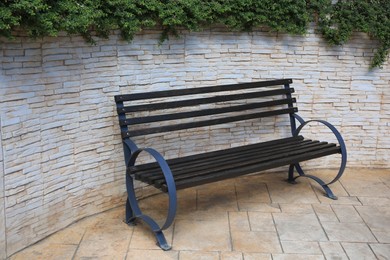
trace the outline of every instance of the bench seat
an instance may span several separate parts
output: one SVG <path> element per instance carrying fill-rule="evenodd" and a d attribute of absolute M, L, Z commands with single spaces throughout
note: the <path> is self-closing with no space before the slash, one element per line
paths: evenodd
<path fill-rule="evenodd" d="M 177 190 L 191 187 L 261 171 L 321 157 L 328 155 L 340 153 L 340 146 L 332 143 L 309 140 L 305 139 L 301 136 L 287 138 L 237 147 L 216 151 L 166 160 L 172 172 L 175 182 Z M 168 191 L 165 178 L 157 162 L 129 167 L 128 174 L 134 174 L 135 179 L 154 186 L 165 192 Z"/>

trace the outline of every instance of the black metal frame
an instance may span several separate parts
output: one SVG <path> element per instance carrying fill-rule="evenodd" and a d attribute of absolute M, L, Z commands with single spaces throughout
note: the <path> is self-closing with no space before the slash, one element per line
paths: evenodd
<path fill-rule="evenodd" d="M 139 207 L 135 193 L 133 179 L 130 174 L 126 174 L 126 186 L 128 197 L 126 204 L 126 217 L 125 222 L 129 224 L 134 224 L 135 219 L 140 219 L 146 223 L 150 227 L 154 233 L 156 237 L 158 245 L 164 250 L 168 250 L 172 248 L 167 242 L 165 237 L 162 231 L 170 227 L 174 220 L 176 214 L 177 206 L 177 199 L 175 183 L 173 178 L 172 173 L 166 161 L 160 153 L 155 150 L 151 148 L 144 148 L 133 150 L 129 146 L 128 149 L 133 151 L 130 156 L 130 159 L 127 164 L 127 168 L 134 166 L 139 154 L 142 152 L 145 152 L 151 155 L 156 161 L 159 165 L 164 175 L 168 188 L 169 203 L 168 214 L 165 223 L 160 227 L 150 216 L 143 214 Z"/>
<path fill-rule="evenodd" d="M 288 182 L 296 185 L 296 179 L 300 177 L 306 177 L 311 179 L 317 182 L 325 190 L 326 196 L 332 199 L 337 200 L 337 198 L 329 187 L 329 185 L 336 182 L 343 174 L 346 167 L 347 159 L 347 151 L 345 143 L 339 131 L 330 123 L 324 120 L 312 120 L 306 121 L 296 113 L 292 113 L 290 116 L 290 120 L 291 132 L 293 136 L 298 136 L 301 131 L 304 127 L 312 122 L 316 122 L 320 123 L 324 125 L 330 129 L 337 139 L 340 147 L 341 152 L 341 161 L 339 169 L 336 177 L 327 183 L 322 180 L 316 176 L 312 175 L 306 174 L 298 162 L 289 166 L 288 177 Z M 294 177 L 294 167 L 299 175 Z M 300 123 L 299 127 L 296 126 L 296 120 Z M 285 84 L 285 89 L 289 88 L 289 84 Z M 287 94 L 287 97 L 291 97 L 291 94 Z"/>
<path fill-rule="evenodd" d="M 292 129 L 293 132 L 293 136 L 298 136 L 301 130 L 307 125 L 312 122 L 316 122 L 320 123 L 324 125 L 330 129 L 337 139 L 340 147 L 341 153 L 341 162 L 340 167 L 336 176 L 334 179 L 327 183 L 322 180 L 316 176 L 305 174 L 302 168 L 299 163 L 292 164 L 289 168 L 289 174 L 288 181 L 291 183 L 295 183 L 295 180 L 300 177 L 306 177 L 311 179 L 317 182 L 325 190 L 326 196 L 332 199 L 337 199 L 337 196 L 334 195 L 332 191 L 328 186 L 329 185 L 336 182 L 342 175 L 345 169 L 347 160 L 347 152 L 345 143 L 341 135 L 337 129 L 333 125 L 326 121 L 322 120 L 314 120 L 304 121 L 301 117 L 296 114 L 291 115 L 300 122 L 300 126 L 296 129 Z M 299 175 L 294 178 L 294 168 L 296 169 Z"/>
<path fill-rule="evenodd" d="M 166 251 L 171 249 L 171 247 L 168 243 L 164 235 L 163 231 L 171 226 L 176 215 L 177 207 L 177 201 L 176 188 L 172 173 L 164 157 L 157 151 L 151 148 L 140 148 L 129 138 L 123 139 L 123 145 L 126 168 L 126 189 L 128 196 L 126 201 L 125 222 L 129 225 L 135 225 L 136 218 L 145 222 L 151 229 L 155 235 L 159 247 Z M 128 171 L 131 167 L 135 166 L 136 160 L 141 152 L 145 152 L 152 156 L 161 168 L 167 183 L 168 189 L 169 204 L 168 209 L 168 214 L 164 224 L 160 227 L 158 223 L 151 217 L 143 213 L 138 204 L 135 192 L 133 178 Z M 123 107 L 123 102 L 117 102 L 117 107 Z M 127 131 L 127 126 L 121 126 L 121 130 Z M 119 114 L 119 118 L 122 119 L 124 115 Z"/>
<path fill-rule="evenodd" d="M 168 163 L 160 153 L 151 148 L 139 148 L 129 137 L 178 130 L 218 124 L 282 114 L 289 114 L 292 137 L 298 137 L 302 129 L 311 122 L 318 122 L 329 128 L 335 135 L 339 144 L 341 156 L 341 164 L 337 176 L 331 181 L 326 183 L 316 176 L 305 174 L 298 161 L 289 165 L 288 178 L 289 183 L 296 183 L 296 179 L 300 177 L 307 177 L 317 182 L 324 190 L 328 198 L 337 199 L 328 186 L 338 180 L 342 175 L 345 169 L 347 160 L 347 153 L 344 141 L 340 134 L 334 126 L 324 120 L 316 120 L 304 121 L 297 113 L 297 108 L 292 105 L 296 100 L 292 96 L 294 89 L 290 87 L 291 79 L 251 83 L 235 84 L 230 85 L 154 92 L 148 93 L 139 93 L 127 95 L 119 95 L 115 97 L 122 136 L 125 161 L 126 165 L 126 187 L 128 196 L 126 204 L 126 211 L 125 222 L 130 225 L 135 224 L 136 218 L 144 221 L 152 230 L 156 237 L 158 245 L 164 250 L 171 249 L 162 231 L 169 228 L 173 222 L 177 211 L 177 187 L 174 176 Z M 285 95 L 287 99 L 267 102 L 239 105 L 231 109 L 212 108 L 193 112 L 181 112 L 164 116 L 153 116 L 133 118 L 126 118 L 125 113 L 148 109 L 153 110 L 179 107 L 214 102 L 222 102 L 226 100 L 238 100 L 244 98 L 250 99 L 256 97 L 256 94 L 239 94 L 228 96 L 208 97 L 195 100 L 178 101 L 174 103 L 166 103 L 162 102 L 145 105 L 137 105 L 126 108 L 122 102 L 143 99 L 178 96 L 236 90 L 238 85 L 248 89 L 251 88 L 284 85 L 284 91 L 279 90 L 263 91 L 267 95 L 281 94 Z M 155 167 L 159 168 L 163 174 L 164 184 L 160 189 L 168 193 L 169 201 L 168 214 L 164 224 L 160 227 L 150 216 L 143 214 L 138 204 L 134 189 L 133 171 L 138 157 L 142 152 L 147 153 L 155 159 Z M 230 110 L 238 111 L 272 105 L 286 104 L 287 108 L 278 110 L 252 113 L 244 116 L 232 116 L 228 118 L 204 120 L 196 123 L 183 123 L 137 130 L 129 130 L 127 125 L 186 118 L 190 116 L 195 117 L 229 112 Z M 299 173 L 294 178 L 294 169 Z M 178 188 L 187 188 L 182 183 Z M 242 174 L 250 173 L 247 168 Z M 296 126 L 296 120 L 300 123 L 299 127 Z M 235 173 L 231 176 L 242 175 Z M 214 153 L 204 154 L 209 156 Z M 215 178 L 211 181 L 219 180 Z"/>

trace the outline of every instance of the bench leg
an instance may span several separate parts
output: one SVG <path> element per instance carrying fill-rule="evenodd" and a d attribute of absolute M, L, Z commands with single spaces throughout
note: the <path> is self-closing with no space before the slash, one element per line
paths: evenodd
<path fill-rule="evenodd" d="M 176 187 L 173 176 L 168 164 L 162 156 L 162 155 L 155 150 L 151 148 L 142 148 L 136 150 L 131 156 L 127 162 L 127 170 L 130 166 L 134 166 L 138 156 L 141 152 L 145 152 L 152 156 L 156 161 L 160 167 L 165 179 L 167 185 L 168 191 L 169 200 L 168 211 L 167 217 L 165 223 L 160 227 L 152 218 L 147 215 L 143 214 L 138 204 L 134 189 L 134 183 L 133 179 L 131 175 L 131 171 L 126 171 L 126 186 L 128 197 L 128 203 L 126 212 L 127 220 L 133 221 L 136 219 L 140 219 L 149 226 L 154 233 L 156 237 L 158 246 L 164 250 L 168 250 L 172 248 L 168 244 L 162 231 L 170 227 L 174 220 L 176 214 L 177 206 L 177 200 Z"/>
<path fill-rule="evenodd" d="M 287 182 L 289 182 L 291 184 L 297 184 L 296 180 L 295 182 L 294 173 L 294 169 L 295 165 L 293 164 L 292 163 L 289 167 L 288 177 Z"/>
<path fill-rule="evenodd" d="M 130 205 L 129 200 L 127 197 L 126 203 L 125 220 L 124 222 L 129 225 L 132 226 L 136 225 L 135 224 L 135 217 Z"/>
<path fill-rule="evenodd" d="M 155 234 L 157 241 L 157 245 L 162 249 L 165 251 L 167 251 L 171 249 L 172 247 L 168 244 L 164 235 L 162 231 L 157 231 L 159 232 L 155 232 Z"/>
<path fill-rule="evenodd" d="M 312 179 L 321 185 L 325 192 L 327 197 L 334 199 L 338 199 L 336 197 L 328 186 L 329 185 L 339 180 L 343 173 L 345 169 L 347 161 L 347 152 L 345 143 L 339 131 L 330 123 L 323 120 L 313 120 L 305 121 L 299 116 L 295 114 L 290 115 L 298 120 L 301 125 L 297 128 L 295 128 L 295 123 L 292 122 L 292 128 L 293 136 L 298 136 L 303 127 L 308 124 L 312 122 L 316 122 L 320 123 L 324 125 L 331 130 L 337 139 L 340 147 L 341 160 L 339 169 L 337 175 L 330 182 L 326 183 L 319 178 L 311 175 L 305 174 L 301 167 L 299 163 L 295 163 L 294 166 L 300 176 L 294 177 L 292 172 L 294 170 L 290 168 L 292 167 L 290 164 L 289 176 L 288 181 L 291 182 L 297 178 L 302 176 L 303 177 L 307 177 Z"/>
<path fill-rule="evenodd" d="M 173 207 L 171 203 L 170 205 L 167 219 L 165 224 L 161 228 L 150 216 L 143 214 L 138 204 L 134 190 L 134 186 L 133 179 L 129 174 L 126 174 L 126 185 L 128 196 L 126 204 L 126 223 L 130 225 L 134 225 L 136 220 L 136 219 L 140 219 L 150 227 L 154 233 L 157 241 L 157 245 L 164 250 L 170 250 L 171 246 L 168 244 L 166 239 L 162 231 L 167 228 L 172 224 L 176 210 L 176 189 L 169 194 L 170 198 L 170 203 L 172 200 L 171 196 L 175 195 Z"/>
<path fill-rule="evenodd" d="M 331 199 L 336 200 L 338 199 L 331 190 L 328 185 L 332 183 L 333 183 L 333 181 L 330 183 L 326 183 L 319 178 L 315 176 L 311 175 L 305 174 L 299 163 L 295 164 L 291 164 L 289 168 L 288 182 L 294 184 L 296 183 L 296 179 L 300 177 L 306 177 L 311 179 L 315 181 L 319 184 L 321 185 L 321 186 L 324 190 L 327 197 Z M 294 167 L 296 169 L 299 175 L 295 177 L 293 175 L 294 171 Z M 342 171 L 344 170 L 343 168 Z"/>

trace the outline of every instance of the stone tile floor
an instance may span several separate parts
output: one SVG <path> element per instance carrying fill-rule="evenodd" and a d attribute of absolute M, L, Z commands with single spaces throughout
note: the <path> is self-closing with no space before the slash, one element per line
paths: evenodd
<path fill-rule="evenodd" d="M 122 206 L 80 221 L 36 244 L 14 255 L 9 259 L 160 259 L 221 259 L 272 259 L 276 260 L 301 259 L 390 259 L 390 170 L 363 169 L 348 169 L 342 179 L 331 186 L 340 199 L 331 200 L 323 196 L 323 192 L 316 183 L 304 178 L 298 179 L 299 184 L 293 185 L 283 182 L 287 175 L 283 173 L 271 173 L 244 177 L 180 191 L 178 192 L 179 207 L 175 224 L 164 233 L 173 247 L 171 251 L 164 252 L 156 246 L 154 237 L 145 225 L 128 226 L 122 222 L 124 211 Z M 140 200 L 141 207 L 151 215 L 161 219 L 164 215 L 165 193 Z M 325 179 L 332 175 L 332 171 L 323 170 L 314 172 Z"/>

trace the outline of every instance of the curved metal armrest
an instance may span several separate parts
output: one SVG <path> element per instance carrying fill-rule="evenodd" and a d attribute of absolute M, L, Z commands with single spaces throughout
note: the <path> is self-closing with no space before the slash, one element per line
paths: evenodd
<path fill-rule="evenodd" d="M 347 152 L 345 143 L 339 131 L 330 123 L 326 121 L 322 120 L 311 120 L 305 121 L 298 115 L 294 114 L 293 116 L 295 117 L 300 124 L 300 126 L 294 131 L 293 136 L 298 136 L 301 130 L 308 124 L 312 122 L 316 122 L 320 123 L 324 125 L 330 129 L 337 139 L 340 147 L 342 159 L 341 158 L 341 163 L 339 171 L 335 178 L 330 182 L 325 185 L 327 185 L 331 184 L 337 181 L 342 175 L 346 166 L 347 158 Z"/>
<path fill-rule="evenodd" d="M 127 167 L 134 166 L 136 160 L 141 152 L 146 152 L 152 156 L 156 161 L 160 167 L 163 173 L 168 188 L 169 200 L 169 206 L 168 215 L 165 224 L 158 230 L 153 231 L 160 231 L 165 229 L 169 227 L 172 223 L 176 214 L 176 200 L 177 202 L 176 193 L 176 187 L 172 173 L 168 164 L 164 158 L 159 152 L 152 148 L 139 148 L 132 153 L 128 163 L 127 162 Z"/>
<path fill-rule="evenodd" d="M 123 142 L 124 143 L 126 148 L 128 149 L 131 154 L 138 150 L 139 149 L 138 147 L 131 139 L 127 138 L 128 139 L 124 139 Z"/>
<path fill-rule="evenodd" d="M 131 139 L 127 138 L 123 140 L 123 144 L 125 160 L 125 165 L 127 166 L 129 162 L 130 158 L 133 153 L 139 149 L 138 147 Z"/>

